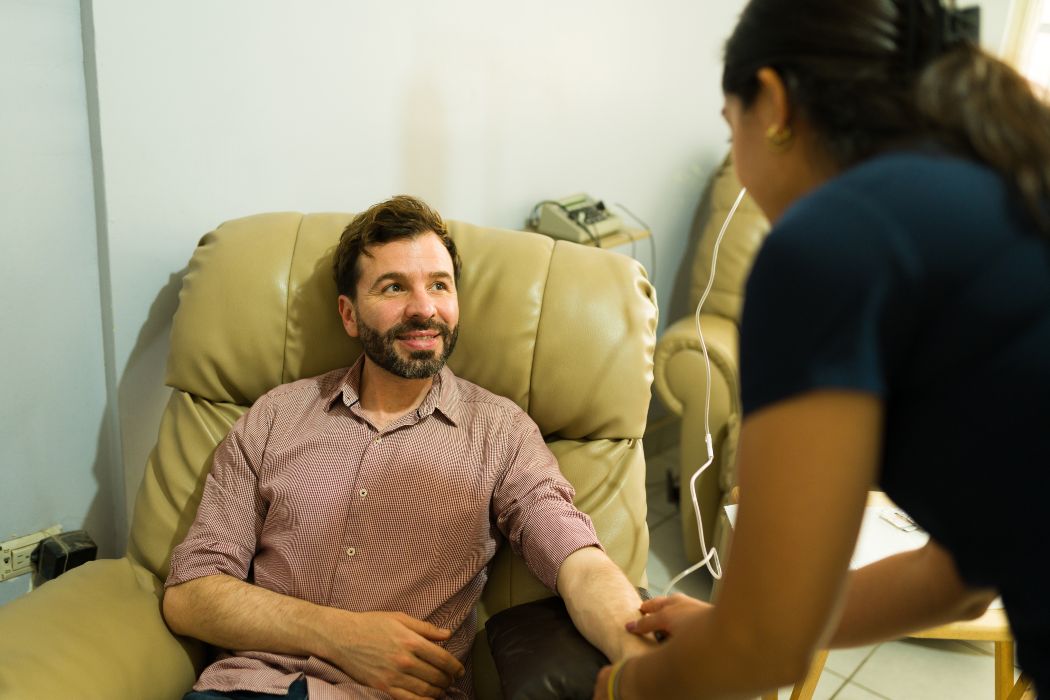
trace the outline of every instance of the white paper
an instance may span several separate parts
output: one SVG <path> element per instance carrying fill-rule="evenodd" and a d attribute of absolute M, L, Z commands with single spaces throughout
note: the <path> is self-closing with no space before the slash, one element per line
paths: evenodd
<path fill-rule="evenodd" d="M 929 538 L 927 533 L 919 529 L 908 532 L 902 530 L 880 517 L 883 511 L 892 511 L 891 507 L 866 507 L 857 544 L 849 567 L 853 569 L 863 567 L 873 562 L 898 553 L 919 548 L 925 545 Z M 726 505 L 725 510 L 731 525 L 735 527 L 737 505 Z"/>

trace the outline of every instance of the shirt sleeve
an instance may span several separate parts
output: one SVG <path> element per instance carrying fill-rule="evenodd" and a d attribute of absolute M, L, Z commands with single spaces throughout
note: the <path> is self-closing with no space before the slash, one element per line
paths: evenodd
<path fill-rule="evenodd" d="M 790 209 L 767 238 L 754 263 L 747 285 L 741 328 L 741 396 L 745 415 L 778 401 L 815 389 L 849 389 L 885 396 L 889 376 L 914 323 L 914 310 L 909 303 L 918 270 L 917 258 L 897 223 L 869 199 L 848 191 L 822 191 Z"/>
<path fill-rule="evenodd" d="M 172 551 L 170 571 L 164 587 L 177 585 L 193 579 L 218 574 L 225 574 L 241 580 L 247 579 L 267 507 L 258 490 L 258 475 L 272 421 L 272 409 L 264 396 L 238 420 L 215 452 L 212 468 L 207 476 L 197 514 L 184 540 Z"/>
<path fill-rule="evenodd" d="M 521 556 L 532 573 L 551 590 L 556 592 L 556 582 L 562 563 L 572 553 L 588 545 L 602 548 L 589 517 L 574 507 L 574 489 L 561 473 L 556 459 L 543 440 L 538 428 L 523 411 L 511 422 L 507 468 L 493 495 L 493 509 L 497 525 L 516 553 Z"/>

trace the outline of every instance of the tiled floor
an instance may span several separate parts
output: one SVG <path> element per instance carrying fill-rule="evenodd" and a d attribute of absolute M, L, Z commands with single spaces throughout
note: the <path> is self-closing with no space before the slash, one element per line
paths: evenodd
<path fill-rule="evenodd" d="M 814 696 L 814 700 L 994 700 L 994 666 L 992 645 L 966 642 L 908 639 L 869 647 L 831 651 Z M 684 552 L 677 506 L 667 502 L 665 477 L 668 466 L 677 465 L 677 448 L 647 458 L 648 521 L 650 532 L 650 555 L 648 564 L 649 590 L 655 595 L 661 593 L 674 575 L 688 566 Z M 705 599 L 709 596 L 710 579 L 705 570 L 691 575 L 674 590 Z M 782 689 L 779 694 L 782 700 L 790 697 L 790 689 Z"/>

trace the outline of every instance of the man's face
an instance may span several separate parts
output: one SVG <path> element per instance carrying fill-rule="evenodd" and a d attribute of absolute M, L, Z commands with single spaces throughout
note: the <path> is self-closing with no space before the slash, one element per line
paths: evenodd
<path fill-rule="evenodd" d="M 451 256 L 436 234 L 426 233 L 418 236 L 367 248 L 370 255 L 362 255 L 358 261 L 360 271 L 355 302 L 342 294 L 339 298 L 339 309 L 347 334 L 360 338 L 367 358 L 387 372 L 406 379 L 424 379 L 439 373 L 454 348 L 458 333 L 459 308 Z"/>

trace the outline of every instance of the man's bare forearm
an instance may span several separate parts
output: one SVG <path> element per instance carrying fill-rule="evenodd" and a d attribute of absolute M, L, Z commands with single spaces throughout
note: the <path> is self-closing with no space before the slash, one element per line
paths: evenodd
<path fill-rule="evenodd" d="M 640 619 L 640 595 L 616 564 L 602 551 L 594 547 L 586 547 L 575 552 L 566 559 L 559 572 L 557 587 L 566 604 L 574 623 L 583 636 L 613 661 L 650 650 L 656 643 L 626 632 L 625 626 L 628 621 Z"/>
<path fill-rule="evenodd" d="M 166 590 L 163 602 L 164 617 L 171 629 L 180 634 L 193 637 L 222 648 L 234 650 L 255 650 L 304 656 L 313 655 L 329 658 L 330 650 L 322 648 L 328 635 L 317 632 L 328 623 L 326 619 L 338 611 L 274 592 L 225 575 L 219 574 L 189 581 Z"/>
<path fill-rule="evenodd" d="M 449 639 L 451 632 L 400 612 L 354 612 L 322 606 L 267 590 L 227 576 L 219 575 L 190 581 L 166 590 L 163 607 L 165 618 L 173 630 L 230 650 L 251 650 L 300 656 L 314 656 L 328 660 L 358 682 L 398 697 L 413 696 L 440 697 L 455 679 L 462 677 L 465 671 L 461 662 L 438 644 Z"/>
<path fill-rule="evenodd" d="M 903 636 L 909 633 L 963 619 L 971 619 L 981 615 L 995 596 L 995 591 L 968 588 L 960 579 L 949 554 L 932 542 L 926 547 L 887 558 L 853 572 L 849 578 L 842 613 L 831 641 L 831 647 L 860 646 Z"/>

